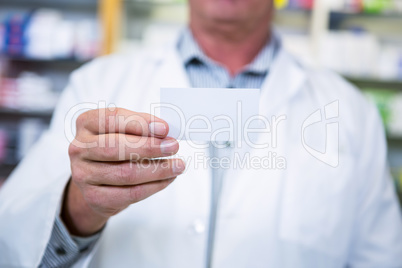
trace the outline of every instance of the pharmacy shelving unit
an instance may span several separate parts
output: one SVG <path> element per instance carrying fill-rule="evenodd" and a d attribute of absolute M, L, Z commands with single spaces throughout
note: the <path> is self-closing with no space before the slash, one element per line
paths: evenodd
<path fill-rule="evenodd" d="M 398 80 L 382 80 L 370 78 L 362 78 L 349 76 L 345 75 L 344 78 L 348 79 L 347 80 L 355 85 L 360 88 L 367 88 L 372 87 L 382 89 L 392 89 L 397 90 L 402 92 L 402 81 Z"/>
<path fill-rule="evenodd" d="M 102 34 L 103 40 L 101 40 L 101 54 L 106 54 L 113 51 L 113 42 L 118 25 L 115 11 L 121 8 L 117 5 L 120 1 L 110 0 L 0 0 L 0 8 L 1 12 L 22 12 L 32 11 L 45 8 L 54 9 L 64 13 L 75 14 L 87 14 L 92 17 L 97 17 L 101 25 Z M 49 124 L 53 111 L 49 110 L 38 111 L 30 109 L 8 108 L 0 107 L 0 126 L 7 129 L 9 136 L 6 147 L 6 158 L 0 164 L 0 184 L 8 176 L 18 163 L 16 156 L 19 132 L 19 124 L 25 120 L 29 119 L 33 119 L 46 125 Z M 0 56 L 2 60 L 7 62 L 6 74 L 15 77 L 19 73 L 23 71 L 32 71 L 47 74 L 47 72 L 56 72 L 55 80 L 58 79 L 54 90 L 60 92 L 65 86 L 68 80 L 68 76 L 73 70 L 78 68 L 87 61 L 74 58 L 56 59 L 47 59 L 45 60 L 11 56 L 2 54 Z"/>
<path fill-rule="evenodd" d="M 7 150 L 14 152 L 8 152 L 8 159 L 0 165 L 0 181 L 5 179 L 12 171 L 14 169 L 18 162 L 15 155 L 16 149 L 17 151 L 16 144 L 18 142 L 15 137 L 18 137 L 18 129 L 17 127 L 18 123 L 29 118 L 42 121 L 45 124 L 49 124 L 52 115 L 52 111 L 41 111 L 33 112 L 23 111 L 12 109 L 4 108 L 0 108 L 0 113 L 1 123 L 9 126 L 10 140 L 8 141 Z"/>

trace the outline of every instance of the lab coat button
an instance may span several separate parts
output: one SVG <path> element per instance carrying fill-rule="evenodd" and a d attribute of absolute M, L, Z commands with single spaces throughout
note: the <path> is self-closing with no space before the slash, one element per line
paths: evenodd
<path fill-rule="evenodd" d="M 205 232 L 205 224 L 200 220 L 195 220 L 191 225 L 190 227 L 191 231 L 191 233 L 196 234 L 201 234 Z"/>

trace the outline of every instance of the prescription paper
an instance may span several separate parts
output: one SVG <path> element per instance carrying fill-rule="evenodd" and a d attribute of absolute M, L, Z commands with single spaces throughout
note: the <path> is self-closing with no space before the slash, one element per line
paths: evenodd
<path fill-rule="evenodd" d="M 169 131 L 168 136 L 181 140 L 210 141 L 236 141 L 244 136 L 243 130 L 245 126 L 251 127 L 256 121 L 252 119 L 259 115 L 259 101 L 260 89 L 212 88 L 160 88 L 160 117 L 169 124 Z"/>

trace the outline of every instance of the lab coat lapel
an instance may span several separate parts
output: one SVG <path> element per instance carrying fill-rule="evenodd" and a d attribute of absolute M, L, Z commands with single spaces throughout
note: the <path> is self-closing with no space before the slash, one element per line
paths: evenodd
<path fill-rule="evenodd" d="M 287 52 L 281 49 L 278 54 L 272 66 L 269 74 L 263 84 L 260 97 L 260 115 L 264 116 L 272 125 L 273 117 L 279 118 L 281 116 L 286 116 L 282 123 L 279 123 L 280 127 L 276 132 L 277 138 L 273 138 L 271 133 L 268 135 L 263 133 L 259 134 L 257 144 L 263 144 L 268 143 L 269 147 L 265 149 L 258 149 L 252 148 L 244 143 L 240 146 L 235 144 L 234 154 L 243 160 L 246 155 L 261 158 L 269 156 L 269 154 L 286 157 L 289 150 L 287 142 L 290 127 L 287 121 L 290 114 L 290 100 L 301 88 L 307 76 L 304 71 Z M 246 178 L 254 177 L 265 178 L 281 177 L 285 171 L 276 168 L 274 166 L 267 168 L 256 169 L 245 168 L 228 170 L 225 174 L 225 178 L 231 178 L 225 182 L 225 188 L 222 194 L 222 203 L 224 207 L 221 211 L 228 214 L 232 214 L 240 206 L 238 196 L 241 196 L 245 189 L 252 187 Z M 275 139 L 276 145 L 273 144 L 273 139 Z"/>
<path fill-rule="evenodd" d="M 134 91 L 136 97 L 134 101 L 126 98 L 120 99 L 119 103 L 125 103 L 124 107 L 140 112 L 149 113 L 154 115 L 160 117 L 160 109 L 158 108 L 160 101 L 160 89 L 172 87 L 175 88 L 186 88 L 190 86 L 186 73 L 175 44 L 173 43 L 156 50 L 147 60 L 147 64 L 138 70 L 133 70 L 132 77 L 139 77 L 134 81 L 130 78 L 126 83 L 125 88 L 126 94 L 119 94 L 122 96 L 129 96 L 133 91 L 133 82 L 134 84 Z"/>
<path fill-rule="evenodd" d="M 171 45 L 166 51 L 161 51 L 159 55 L 157 55 L 156 61 L 157 69 L 158 69 L 152 83 L 150 87 L 153 92 L 152 94 L 151 103 L 160 103 L 160 88 L 167 88 L 171 87 L 180 88 L 190 88 L 190 83 L 183 64 L 175 45 Z M 184 141 L 180 141 L 180 147 L 179 156 L 183 157 L 186 159 L 192 159 L 196 151 L 200 152 L 207 153 L 207 150 L 194 149 L 190 142 Z M 160 116 L 158 109 L 154 112 L 156 116 Z"/>
<path fill-rule="evenodd" d="M 286 103 L 290 98 L 296 94 L 301 87 L 306 78 L 305 70 L 296 62 L 294 58 L 290 55 L 282 48 L 278 52 L 278 53 L 270 69 L 270 71 L 262 86 L 260 101 L 260 114 L 265 115 L 270 112 L 276 111 L 281 105 Z"/>
<path fill-rule="evenodd" d="M 155 60 L 157 71 L 154 77 L 153 82 L 151 88 L 156 89 L 159 96 L 159 89 L 162 87 L 169 87 L 184 88 L 191 87 L 181 59 L 175 45 L 171 44 L 166 49 L 159 51 L 156 56 Z"/>
<path fill-rule="evenodd" d="M 258 140 L 257 144 L 269 144 L 268 148 L 262 149 L 252 148 L 244 143 L 240 146 L 235 144 L 234 152 L 238 157 L 242 159 L 246 156 L 261 158 L 273 155 L 286 157 L 288 150 L 287 140 L 290 127 L 288 123 L 290 100 L 301 88 L 305 80 L 306 76 L 304 70 L 298 66 L 291 56 L 287 54 L 284 50 L 280 50 L 271 68 L 270 73 L 264 82 L 261 90 L 260 101 L 260 114 L 268 120 L 272 127 L 273 116 L 277 118 L 281 116 L 286 116 L 286 119 L 279 123 L 280 127 L 275 132 L 277 138 L 273 138 L 271 133 L 267 134 L 261 133 L 258 136 Z M 262 168 L 258 169 L 252 168 L 245 168 L 229 170 L 225 173 L 225 178 L 230 178 L 225 183 L 225 188 L 222 195 L 222 206 L 221 211 L 230 215 L 241 206 L 238 199 L 246 189 L 253 187 L 246 178 L 277 178 L 282 176 L 286 172 L 273 166 L 268 168 Z M 273 144 L 273 139 L 275 139 L 276 144 Z"/>

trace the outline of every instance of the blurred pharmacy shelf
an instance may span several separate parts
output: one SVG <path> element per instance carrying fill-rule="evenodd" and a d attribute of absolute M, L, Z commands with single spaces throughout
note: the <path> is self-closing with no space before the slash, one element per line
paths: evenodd
<path fill-rule="evenodd" d="M 15 121 L 27 118 L 40 118 L 46 121 L 46 122 L 50 122 L 51 117 L 53 113 L 53 110 L 43 111 L 25 111 L 18 109 L 0 108 L 0 116 L 2 119 L 2 121 Z"/>
<path fill-rule="evenodd" d="M 379 90 L 384 89 L 391 89 L 398 90 L 402 92 L 402 80 L 393 80 L 395 81 L 389 80 L 381 80 L 377 79 L 369 78 L 356 77 L 344 76 L 348 81 L 360 88 L 378 88 Z"/>
<path fill-rule="evenodd" d="M 89 9 L 96 10 L 98 7 L 98 0 L 0 0 L 0 5 L 4 8 L 44 8 L 42 7 L 61 9 L 79 9 L 77 10 Z"/>
<path fill-rule="evenodd" d="M 2 164 L 0 167 L 0 187 L 2 183 L 2 182 L 6 180 L 6 179 L 9 175 L 15 169 L 16 165 Z"/>
<path fill-rule="evenodd" d="M 45 129 L 50 122 L 53 111 L 52 110 L 44 111 L 23 111 L 18 109 L 0 108 L 0 119 L 1 117 L 0 127 L 0 187 L 2 183 L 9 175 L 17 165 L 19 161 Z"/>
<path fill-rule="evenodd" d="M 40 65 L 46 64 L 59 65 L 63 66 L 67 65 L 73 67 L 78 67 L 87 62 L 89 61 L 87 60 L 80 60 L 73 58 L 64 58 L 44 59 L 20 57 L 3 55 L 4 58 L 9 61 L 17 63 L 28 64 L 42 64 Z"/>
<path fill-rule="evenodd" d="M 54 107 L 61 92 L 67 84 L 70 73 L 93 58 L 106 52 L 105 40 L 109 38 L 103 31 L 107 24 L 99 10 L 105 10 L 105 6 L 115 0 L 0 0 L 0 185 L 11 172 L 41 134 L 48 127 Z"/>
<path fill-rule="evenodd" d="M 187 4 L 187 2 L 183 0 L 166 0 L 168 1 L 161 0 L 157 1 L 151 0 L 123 0 L 124 6 L 127 7 L 132 7 L 145 6 L 150 7 L 169 6 L 186 6 Z"/>

